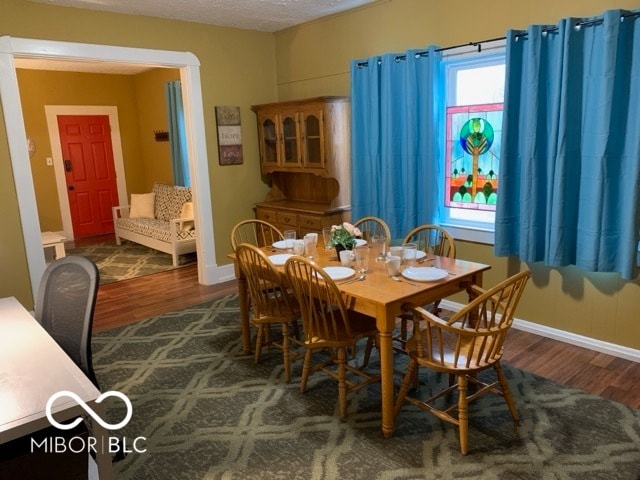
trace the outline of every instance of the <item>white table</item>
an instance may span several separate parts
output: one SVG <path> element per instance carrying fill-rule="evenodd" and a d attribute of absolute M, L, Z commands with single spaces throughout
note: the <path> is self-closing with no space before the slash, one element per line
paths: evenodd
<path fill-rule="evenodd" d="M 35 319 L 14 297 L 0 299 L 0 444 L 7 442 L 51 426 L 46 416 L 45 407 L 51 395 L 60 391 L 72 391 L 104 419 L 104 406 L 94 403 L 101 393 Z M 62 397 L 53 404 L 52 411 L 56 420 L 60 422 L 82 415 L 85 411 L 70 397 Z M 101 480 L 113 478 L 111 456 L 108 449 L 97 449 L 98 470 Z M 107 444 L 108 432 L 95 421 L 91 423 L 92 434 L 100 444 Z"/>
<path fill-rule="evenodd" d="M 43 248 L 48 248 L 53 247 L 55 250 L 55 259 L 62 258 L 66 256 L 64 242 L 67 238 L 57 233 L 51 232 L 41 232 L 41 239 Z"/>

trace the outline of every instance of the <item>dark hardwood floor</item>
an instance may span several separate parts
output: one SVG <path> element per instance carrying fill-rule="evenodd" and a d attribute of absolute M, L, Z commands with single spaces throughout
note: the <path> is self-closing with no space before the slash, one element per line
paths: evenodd
<path fill-rule="evenodd" d="M 512 329 L 505 346 L 504 362 L 529 372 L 640 409 L 640 364 L 525 332 Z M 237 291 L 236 281 L 210 286 L 198 285 L 196 265 L 102 286 L 99 290 L 94 319 L 94 331 L 100 331 L 134 322 L 208 301 Z"/>

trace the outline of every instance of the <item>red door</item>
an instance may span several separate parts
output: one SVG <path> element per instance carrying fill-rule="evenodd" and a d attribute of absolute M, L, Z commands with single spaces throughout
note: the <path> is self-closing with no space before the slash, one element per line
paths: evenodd
<path fill-rule="evenodd" d="M 109 117 L 105 115 L 83 115 L 79 116 L 57 116 L 58 121 L 71 219 L 75 238 L 106 234 L 114 232 L 111 207 L 117 204 L 118 198 L 110 130 Z"/>

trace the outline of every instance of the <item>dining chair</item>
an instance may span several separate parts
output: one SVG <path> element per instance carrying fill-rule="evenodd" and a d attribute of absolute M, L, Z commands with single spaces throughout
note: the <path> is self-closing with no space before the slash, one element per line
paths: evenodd
<path fill-rule="evenodd" d="M 505 339 L 512 324 L 514 314 L 531 272 L 523 271 L 486 290 L 470 284 L 467 289 L 470 296 L 470 302 L 448 320 L 443 320 L 421 307 L 412 306 L 415 321 L 413 334 L 406 344 L 410 359 L 394 407 L 395 416 L 399 414 L 405 401 L 434 414 L 439 418 L 458 426 L 459 432 L 460 451 L 465 456 L 468 451 L 468 403 L 488 393 L 493 393 L 503 397 L 516 425 L 519 421 L 519 415 L 506 378 L 500 365 Z M 409 395 L 409 390 L 420 366 L 449 375 L 449 386 L 425 400 Z M 477 374 L 492 367 L 498 379 L 488 383 L 478 378 Z M 435 405 L 435 401 L 446 396 L 448 400 L 444 407 Z M 451 401 L 450 395 L 457 390 L 457 402 Z"/>
<path fill-rule="evenodd" d="M 231 232 L 231 243 L 234 251 L 239 244 L 246 243 L 260 247 L 272 245 L 276 241 L 284 239 L 282 232 L 271 224 L 262 220 L 254 219 L 250 219 L 239 222 L 235 225 Z"/>
<path fill-rule="evenodd" d="M 431 255 L 441 256 L 451 258 L 455 258 L 456 251 L 454 239 L 447 230 L 439 226 L 431 224 L 426 224 L 417 227 L 410 231 L 404 238 L 403 243 L 416 243 L 417 249 Z M 406 354 L 405 346 L 408 334 L 408 322 L 412 321 L 413 313 L 410 311 L 405 311 L 400 316 L 400 331 L 398 335 L 394 336 L 394 340 L 398 342 L 395 347 L 395 350 Z M 437 315 L 440 311 L 439 306 L 441 300 L 437 300 L 430 306 L 432 313 Z"/>
<path fill-rule="evenodd" d="M 282 351 L 285 376 L 286 383 L 291 380 L 291 360 L 292 354 L 290 336 L 297 332 L 297 324 L 298 312 L 297 303 L 292 293 L 283 282 L 284 276 L 273 264 L 264 252 L 257 247 L 247 243 L 242 243 L 236 247 L 236 254 L 239 265 L 246 280 L 250 301 L 252 313 L 251 323 L 257 328 L 254 363 L 259 363 L 263 346 L 274 346 Z M 270 331 L 270 325 L 280 325 L 282 334 L 281 341 L 274 340 Z"/>
<path fill-rule="evenodd" d="M 35 306 L 35 318 L 99 390 L 100 387 L 93 369 L 91 348 L 92 326 L 99 281 L 99 272 L 94 262 L 86 257 L 77 255 L 69 255 L 53 261 L 48 264 L 40 281 Z"/>
<path fill-rule="evenodd" d="M 363 369 L 368 363 L 372 348 L 377 341 L 376 319 L 347 309 L 338 287 L 322 268 L 306 258 L 299 256 L 293 256 L 286 261 L 285 268 L 286 276 L 300 307 L 303 329 L 303 340 L 298 343 L 305 348 L 304 361 L 300 389 L 301 393 L 305 393 L 310 372 L 322 371 L 338 381 L 338 402 L 340 419 L 345 420 L 347 416 L 347 396 L 370 384 L 380 381 L 380 376 L 367 373 Z M 364 354 L 363 367 L 358 368 L 347 363 L 347 349 L 352 347 L 357 341 L 367 338 L 366 350 Z M 312 365 L 312 355 L 319 350 L 329 350 L 329 359 Z M 347 379 L 347 372 L 351 373 Z"/>
<path fill-rule="evenodd" d="M 385 236 L 387 245 L 391 244 L 391 239 L 390 230 L 385 221 L 378 217 L 371 216 L 367 216 L 356 221 L 353 225 L 359 229 L 362 233 L 362 239 L 369 241 L 370 237 L 375 236 Z"/>

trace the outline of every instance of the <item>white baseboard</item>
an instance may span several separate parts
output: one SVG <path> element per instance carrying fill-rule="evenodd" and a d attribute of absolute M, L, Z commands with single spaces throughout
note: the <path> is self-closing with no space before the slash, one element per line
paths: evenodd
<path fill-rule="evenodd" d="M 204 280 L 206 285 L 211 285 L 226 282 L 235 279 L 235 272 L 233 263 L 221 266 L 213 265 L 205 267 L 204 274 L 205 279 Z"/>
<path fill-rule="evenodd" d="M 628 360 L 640 363 L 640 350 L 635 349 L 599 340 L 546 326 L 520 319 L 514 318 L 513 328 L 556 340 L 569 344 L 585 348 Z M 456 312 L 464 306 L 456 302 L 444 300 L 440 304 L 440 308 L 445 308 Z"/>

